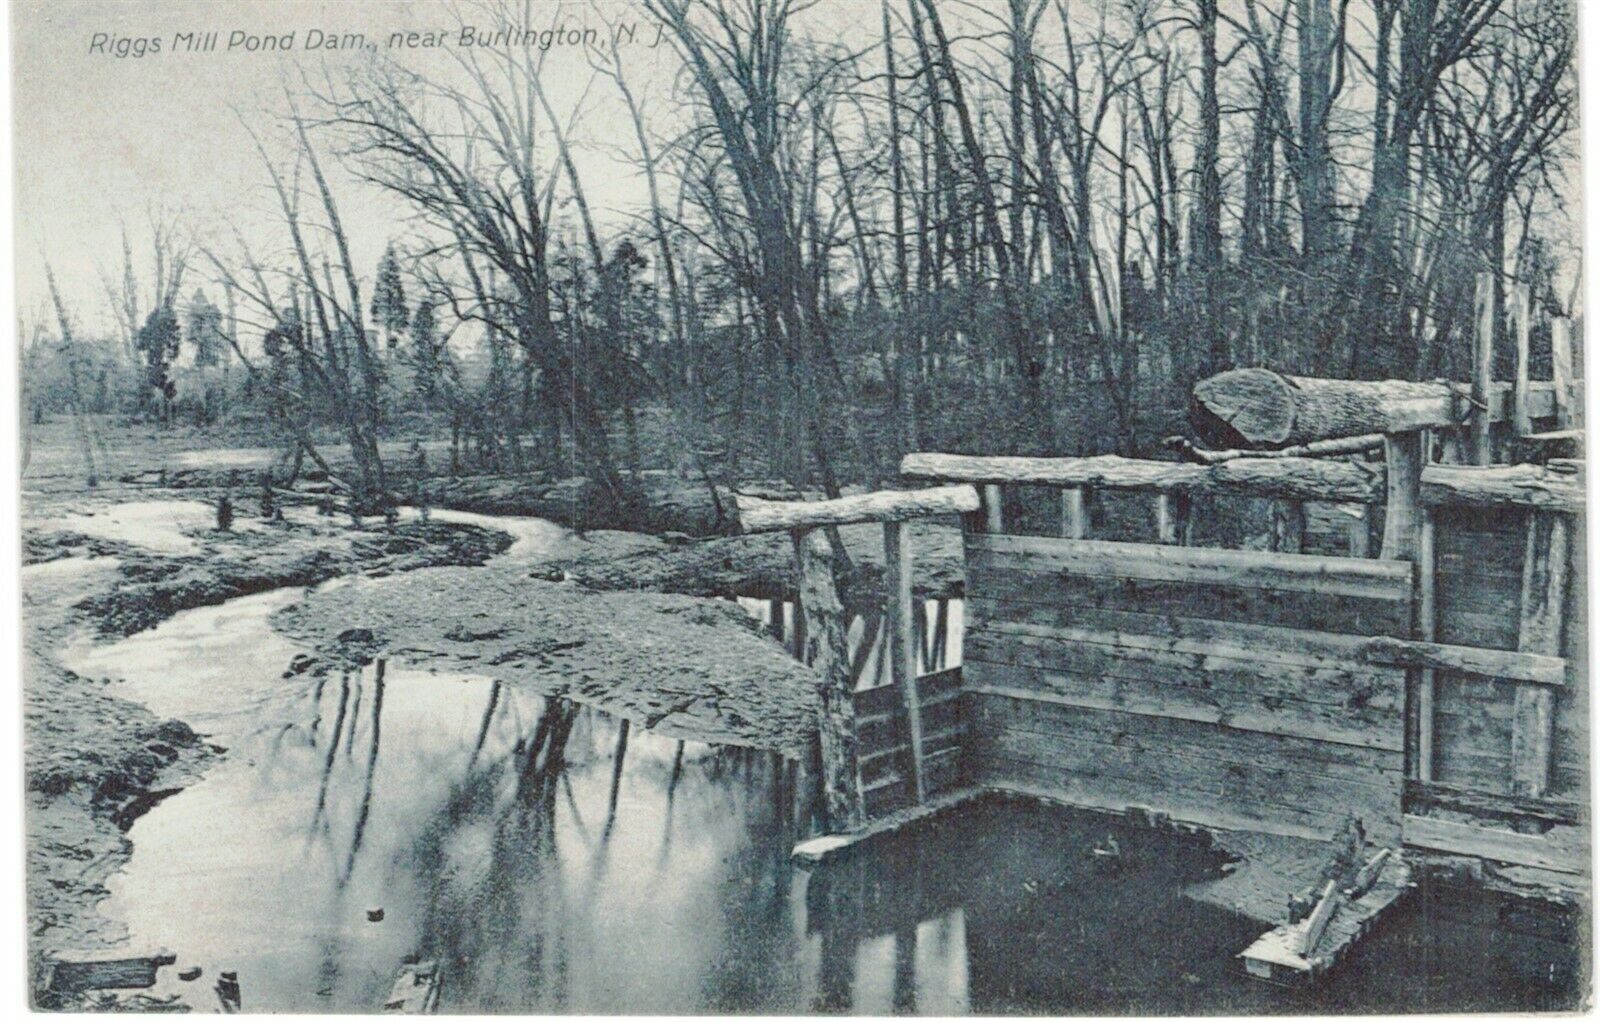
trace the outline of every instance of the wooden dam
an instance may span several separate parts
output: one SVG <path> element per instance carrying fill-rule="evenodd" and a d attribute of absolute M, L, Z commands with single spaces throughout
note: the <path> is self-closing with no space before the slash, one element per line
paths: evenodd
<path fill-rule="evenodd" d="M 1588 708 L 1584 634 L 1581 382 L 1574 379 L 1565 323 L 1552 328 L 1554 380 L 1530 381 L 1527 330 L 1520 330 L 1516 381 L 1492 381 L 1486 357 L 1471 385 L 1291 379 L 1263 370 L 1236 370 L 1196 386 L 1198 419 L 1215 416 L 1208 433 L 1248 449 L 1204 449 L 1182 441 L 1188 461 L 908 454 L 900 469 L 909 488 L 813 502 L 739 501 L 745 531 L 792 530 L 800 568 L 805 660 L 818 670 L 820 740 L 815 774 L 827 835 L 802 845 L 796 856 L 818 863 L 889 824 L 939 811 L 977 791 L 999 791 L 1211 829 L 1330 839 L 1354 815 L 1378 861 L 1352 884 L 1330 882 L 1308 914 L 1280 928 L 1249 967 L 1262 975 L 1327 968 L 1406 887 L 1406 864 L 1454 858 L 1493 882 L 1588 898 Z M 922 616 L 913 609 L 910 519 L 955 514 L 963 521 L 966 628 L 961 667 L 916 675 Z M 885 546 L 885 628 L 893 685 L 854 690 L 827 526 L 881 521 Z M 1248 536 L 1221 526 L 1246 511 L 1271 526 Z M 1012 506 L 1026 489 L 1029 508 L 1054 507 L 1046 525 Z"/>

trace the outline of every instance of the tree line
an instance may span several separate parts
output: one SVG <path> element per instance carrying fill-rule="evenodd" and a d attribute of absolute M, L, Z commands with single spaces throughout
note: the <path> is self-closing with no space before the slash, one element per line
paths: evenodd
<path fill-rule="evenodd" d="M 278 142 L 252 134 L 277 205 L 277 235 L 188 247 L 164 224 L 153 232 L 153 281 L 122 280 L 105 286 L 145 415 L 173 416 L 173 368 L 182 342 L 234 374 L 306 457 L 327 428 L 351 449 L 362 498 L 381 504 L 391 489 L 376 442 L 419 409 L 471 447 L 476 468 L 586 475 L 607 501 L 637 500 L 639 472 L 673 461 L 707 480 L 771 475 L 827 492 L 890 475 L 903 451 L 934 447 L 1003 453 L 1137 452 L 1177 425 L 1194 380 L 1239 364 L 1363 378 L 1463 376 L 1475 274 L 1489 269 L 1501 288 L 1524 283 L 1549 314 L 1574 314 L 1574 228 L 1567 218 L 1575 147 L 1574 12 L 1566 0 L 883 0 L 638 0 L 677 53 L 670 94 L 633 76 L 620 46 L 587 50 L 588 91 L 602 94 L 632 138 L 589 138 L 571 109 L 558 109 L 544 55 L 528 47 L 455 51 L 426 71 L 380 58 L 285 90 Z M 405 210 L 405 226 L 373 271 L 353 265 L 331 164 Z M 582 155 L 600 145 L 624 149 L 641 182 L 640 201 L 621 218 L 594 207 Z M 509 0 L 487 8 L 502 27 L 538 26 L 548 7 Z M 196 273 L 224 299 L 178 298 Z M 32 347 L 71 342 L 63 309 L 55 333 Z"/>

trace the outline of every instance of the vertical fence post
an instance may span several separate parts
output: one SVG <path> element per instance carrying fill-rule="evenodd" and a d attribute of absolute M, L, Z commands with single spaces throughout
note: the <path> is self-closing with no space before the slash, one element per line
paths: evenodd
<path fill-rule="evenodd" d="M 824 809 L 828 828 L 836 832 L 857 829 L 864 821 L 858 771 L 858 749 L 847 640 L 842 605 L 835 585 L 833 552 L 825 537 L 817 529 L 793 529 L 794 549 L 800 573 L 796 622 L 806 621 L 801 660 L 817 671 L 819 704 L 818 724 Z"/>
<path fill-rule="evenodd" d="M 1384 441 L 1386 476 L 1386 499 L 1382 543 L 1379 555 L 1381 559 L 1407 560 L 1413 557 L 1419 530 L 1419 522 L 1421 475 L 1429 442 L 1428 432 L 1419 430 L 1386 435 Z"/>
<path fill-rule="evenodd" d="M 904 522 L 884 522 L 885 568 L 884 584 L 891 626 L 889 635 L 892 651 L 893 673 L 900 686 L 907 717 L 913 787 L 919 805 L 926 797 L 922 750 L 923 738 L 919 693 L 917 687 L 915 620 L 916 609 L 912 589 L 912 557 L 909 540 L 909 530 Z"/>
<path fill-rule="evenodd" d="M 1557 318 L 1551 322 L 1552 372 L 1556 421 L 1556 429 L 1563 430 L 1574 427 L 1576 419 L 1573 412 L 1570 388 L 1573 373 L 1570 322 L 1567 318 Z"/>
<path fill-rule="evenodd" d="M 1432 642 L 1436 634 L 1435 571 L 1435 530 L 1432 510 L 1423 509 L 1418 536 L 1416 564 L 1417 594 L 1415 633 L 1420 640 Z M 1417 775 L 1420 781 L 1429 782 L 1433 779 L 1434 711 L 1436 688 L 1435 671 L 1429 667 L 1418 671 L 1417 708 L 1418 712 Z"/>
<path fill-rule="evenodd" d="M 998 484 L 984 484 L 982 491 L 982 499 L 984 514 L 984 530 L 991 534 L 999 534 L 1004 532 L 1002 500 L 1002 487 Z"/>
<path fill-rule="evenodd" d="M 1473 374 L 1471 395 L 1473 404 L 1470 417 L 1470 461 L 1476 465 L 1492 464 L 1491 413 L 1493 397 L 1493 357 L 1497 318 L 1494 274 L 1490 270 L 1478 273 L 1476 282 Z"/>
<path fill-rule="evenodd" d="M 1530 297 L 1528 285 L 1518 283 L 1513 290 L 1513 333 L 1515 345 L 1515 372 L 1512 399 L 1512 416 L 1515 435 L 1520 437 L 1533 433 L 1533 422 L 1530 403 Z"/>
<path fill-rule="evenodd" d="M 1088 525 L 1085 488 L 1076 486 L 1062 488 L 1061 497 L 1062 521 L 1061 532 L 1062 538 L 1075 539 L 1086 538 Z"/>
<path fill-rule="evenodd" d="M 1305 507 L 1303 502 L 1291 500 L 1273 500 L 1271 507 L 1271 527 L 1270 545 L 1273 552 L 1298 553 L 1303 552 L 1306 527 Z"/>
<path fill-rule="evenodd" d="M 1521 599 L 1519 651 L 1554 656 L 1560 653 L 1569 552 L 1568 519 L 1560 513 L 1535 511 L 1529 514 Z M 1522 683 L 1516 688 L 1511 757 L 1513 790 L 1519 795 L 1541 797 L 1548 788 L 1553 724 L 1554 692 L 1547 686 Z"/>
<path fill-rule="evenodd" d="M 1189 495 L 1180 491 L 1164 491 L 1158 495 L 1156 507 L 1158 542 L 1165 545 L 1188 545 L 1190 537 L 1191 503 Z"/>

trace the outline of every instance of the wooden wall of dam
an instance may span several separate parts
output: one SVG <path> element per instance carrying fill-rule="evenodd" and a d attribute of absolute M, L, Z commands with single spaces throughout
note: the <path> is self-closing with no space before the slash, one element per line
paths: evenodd
<path fill-rule="evenodd" d="M 1114 809 L 1141 806 L 1201 825 L 1325 837 L 1337 829 L 1346 811 L 1357 815 L 1377 841 L 1399 839 L 1404 762 L 1406 688 L 1404 670 L 1364 660 L 1366 635 L 1407 634 L 1413 579 L 1409 565 L 1316 556 L 983 533 L 967 536 L 968 628 L 963 669 L 971 723 L 970 770 L 974 782 L 996 787 L 1043 792 L 1077 804 Z"/>

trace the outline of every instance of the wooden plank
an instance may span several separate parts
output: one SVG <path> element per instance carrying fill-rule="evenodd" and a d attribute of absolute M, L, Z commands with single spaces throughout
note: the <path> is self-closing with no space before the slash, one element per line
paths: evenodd
<path fill-rule="evenodd" d="M 1573 380 L 1573 360 L 1570 329 L 1570 321 L 1565 318 L 1556 318 L 1551 322 L 1552 389 L 1557 430 L 1567 429 L 1581 422 L 1581 402 L 1577 402 L 1580 414 L 1574 415 L 1571 388 Z"/>
<path fill-rule="evenodd" d="M 1512 423 L 1515 434 L 1520 437 L 1526 437 L 1534 431 L 1530 400 L 1530 343 L 1531 321 L 1530 296 L 1528 285 L 1519 283 L 1514 285 L 1512 293 L 1513 335 L 1515 350 L 1512 408 Z"/>
<path fill-rule="evenodd" d="M 1526 834 L 1433 817 L 1407 813 L 1403 819 L 1403 838 L 1406 845 L 1435 851 L 1474 856 L 1499 862 L 1536 867 L 1557 872 L 1579 874 L 1585 872 L 1589 860 L 1586 837 L 1582 828 L 1553 827 L 1546 834 Z"/>
<path fill-rule="evenodd" d="M 1427 430 L 1386 436 L 1384 441 L 1387 493 L 1380 558 L 1387 560 L 1414 560 L 1419 525 L 1421 476 L 1431 438 Z"/>
<path fill-rule="evenodd" d="M 1239 956 L 1251 976 L 1287 984 L 1309 984 L 1337 967 L 1381 918 L 1401 903 L 1413 886 L 1409 865 L 1385 847 L 1367 863 L 1377 871 L 1371 886 L 1363 893 L 1349 895 L 1329 917 L 1319 939 L 1310 941 L 1308 932 L 1316 922 L 1314 915 L 1295 923 L 1276 927 L 1259 938 Z"/>
<path fill-rule="evenodd" d="M 996 534 L 1004 532 L 1003 511 L 1003 492 L 1000 486 L 996 484 L 988 484 L 983 486 L 982 499 L 982 504 L 984 516 L 984 527 L 987 532 Z"/>
<path fill-rule="evenodd" d="M 1409 564 L 1296 554 L 1202 548 L 1173 548 L 1153 545 L 1033 536 L 980 536 L 967 538 L 968 562 L 982 567 L 1021 568 L 1034 571 L 1236 587 L 1326 593 L 1378 599 L 1410 601 L 1413 572 Z"/>
<path fill-rule="evenodd" d="M 1128 710 L 1085 706 L 1015 694 L 988 691 L 968 694 L 968 711 L 974 733 L 1013 730 L 1084 737 L 1159 756 L 1167 751 L 1267 769 L 1286 768 L 1399 792 L 1403 762 L 1399 749 L 1377 749 L 1161 715 L 1142 714 Z"/>
<path fill-rule="evenodd" d="M 1488 465 L 1493 461 L 1490 422 L 1490 405 L 1493 382 L 1493 357 L 1498 315 L 1494 274 L 1489 270 L 1477 274 L 1475 294 L 1475 328 L 1473 342 L 1472 408 L 1469 417 L 1469 456 L 1474 465 Z"/>
<path fill-rule="evenodd" d="M 868 756 L 877 755 L 888 749 L 908 747 L 907 730 L 903 708 L 896 713 L 865 715 L 857 717 L 857 732 L 860 758 L 864 761 Z M 923 705 L 924 744 L 926 753 L 932 735 L 960 729 L 966 726 L 966 714 L 961 694 L 958 690 L 949 697 Z"/>
<path fill-rule="evenodd" d="M 1522 507 L 1551 512 L 1582 513 L 1586 506 L 1585 483 L 1582 473 L 1562 472 L 1532 464 L 1486 467 L 1430 465 L 1423 470 L 1421 495 L 1424 503 L 1435 506 L 1464 505 L 1487 508 Z"/>
<path fill-rule="evenodd" d="M 1085 488 L 1081 486 L 1064 487 L 1061 493 L 1062 526 L 1061 531 L 1062 538 L 1073 539 L 1082 539 L 1087 536 L 1088 526 L 1088 519 Z"/>
<path fill-rule="evenodd" d="M 925 711 L 931 705 L 959 694 L 961 682 L 960 666 L 920 675 L 917 680 L 919 700 Z M 897 688 L 892 683 L 854 691 L 853 698 L 858 716 L 899 712 L 903 712 L 903 702 Z"/>
<path fill-rule="evenodd" d="M 1556 656 L 1486 649 L 1468 646 L 1402 640 L 1382 637 L 1368 640 L 1362 653 L 1369 662 L 1390 664 L 1404 667 L 1442 669 L 1551 686 L 1566 685 L 1567 661 Z"/>
<path fill-rule="evenodd" d="M 1306 530 L 1306 517 L 1304 502 L 1279 500 L 1272 503 L 1272 522 L 1271 549 L 1276 552 L 1291 553 L 1301 553 L 1304 547 Z"/>
<path fill-rule="evenodd" d="M 1540 513 L 1529 516 L 1519 633 L 1519 650 L 1525 654 L 1552 656 L 1560 652 L 1569 560 L 1568 521 L 1564 516 Z M 1512 739 L 1513 788 L 1519 794 L 1536 797 L 1543 794 L 1549 785 L 1555 692 L 1545 688 L 1522 687 L 1516 692 L 1516 713 Z"/>
<path fill-rule="evenodd" d="M 799 606 L 805 625 L 805 643 L 802 661 L 816 670 L 819 699 L 818 726 L 826 826 L 832 830 L 850 830 L 860 825 L 864 817 L 857 777 L 857 743 L 848 649 L 843 610 L 834 581 L 833 553 L 830 544 L 818 530 L 795 530 L 793 539 L 800 577 Z"/>
<path fill-rule="evenodd" d="M 1340 694 L 1332 700 L 1343 705 L 1352 698 L 1343 688 L 1349 683 L 1387 685 L 1400 673 L 1367 657 L 1368 641 L 1354 637 L 1260 626 L 1255 628 L 1228 623 L 1206 627 L 1201 623 L 1190 623 L 1148 631 L 1025 621 L 987 615 L 968 629 L 975 649 L 986 649 L 1014 642 L 1045 648 L 1063 648 L 1069 657 L 1082 653 L 1098 656 L 1124 656 L 1138 661 L 1140 671 L 1155 663 L 1222 674 L 1242 673 L 1243 677 L 1294 675 L 1289 681 L 1304 698 L 1313 698 L 1312 671 L 1339 676 Z M 1276 646 L 1257 645 L 1249 640 L 1254 636 L 1268 642 L 1272 636 L 1281 640 Z"/>
<path fill-rule="evenodd" d="M 1436 528 L 1432 512 L 1424 507 L 1420 512 L 1417 565 L 1416 635 L 1420 641 L 1432 641 L 1436 634 L 1437 607 L 1436 602 Z M 1417 776 L 1424 781 L 1432 779 L 1435 759 L 1434 728 L 1437 678 L 1433 668 L 1424 666 L 1419 672 L 1417 680 L 1418 710 Z"/>
<path fill-rule="evenodd" d="M 1191 538 L 1191 506 L 1189 497 L 1182 493 L 1164 493 L 1157 495 L 1156 514 L 1158 542 L 1167 545 L 1189 545 Z"/>
<path fill-rule="evenodd" d="M 987 757 L 1014 762 L 1036 763 L 1091 779 L 1101 777 L 1148 783 L 1152 792 L 1185 793 L 1200 803 L 1212 797 L 1254 802 L 1271 813 L 1299 819 L 1308 807 L 1321 816 L 1335 811 L 1354 813 L 1371 829 L 1398 833 L 1401 808 L 1401 777 L 1397 762 L 1394 773 L 1377 783 L 1298 770 L 1293 762 L 1268 765 L 1231 761 L 1224 756 L 1196 755 L 1188 748 L 1162 750 L 1136 747 L 1124 741 L 1107 741 L 1094 732 L 1050 732 L 1007 728 L 985 729 L 973 737 L 972 755 L 979 764 Z"/>
<path fill-rule="evenodd" d="M 924 801 L 927 794 L 922 773 L 922 719 L 916 667 L 915 612 L 912 591 L 914 573 L 909 534 L 899 522 L 886 522 L 883 527 L 885 558 L 884 586 L 888 605 L 886 613 L 890 623 L 889 637 L 893 674 L 902 695 L 907 719 L 912 784 L 917 803 Z"/>
<path fill-rule="evenodd" d="M 1404 747 L 1399 711 L 1366 707 L 1349 708 L 1301 700 L 1254 695 L 1232 691 L 1214 691 L 1160 683 L 1146 678 L 1088 674 L 1026 665 L 977 663 L 967 690 L 968 696 L 991 695 L 1192 721 L 1250 731 L 1397 752 Z"/>
<path fill-rule="evenodd" d="M 937 515 L 961 514 L 975 510 L 979 503 L 976 489 L 967 485 L 952 485 L 912 491 L 880 491 L 820 501 L 770 501 L 742 494 L 735 494 L 741 530 L 747 533 L 791 530 L 798 528 L 866 522 L 890 522 Z"/>
<path fill-rule="evenodd" d="M 1308 919 L 1305 927 L 1301 934 L 1299 950 L 1302 955 L 1311 955 L 1316 949 L 1326 928 L 1339 904 L 1339 897 L 1336 881 L 1329 880 L 1324 887 L 1317 905 Z"/>
<path fill-rule="evenodd" d="M 967 566 L 966 590 L 968 600 L 988 600 L 1064 608 L 1076 607 L 1127 610 L 1175 617 L 1265 624 L 1297 629 L 1312 621 L 1325 632 L 1409 637 L 1411 633 L 1411 607 L 1401 602 L 1310 592 L 1295 592 L 1158 582 L 1109 577 L 1041 573 L 1029 570 L 988 568 L 969 559 Z"/>
<path fill-rule="evenodd" d="M 909 479 L 943 480 L 990 484 L 1006 483 L 1130 490 L 1186 491 L 1192 493 L 1220 493 L 1299 500 L 1381 503 L 1385 500 L 1383 470 L 1381 465 L 1313 458 L 1240 458 L 1213 465 L 1125 458 L 1113 455 L 1079 458 L 990 457 L 911 452 L 901 462 L 901 475 Z"/>
<path fill-rule="evenodd" d="M 1343 823 L 1344 814 L 1315 803 L 1287 805 L 1265 802 L 1251 794 L 1226 793 L 1212 789 L 1198 791 L 1161 785 L 1147 773 L 1124 776 L 1121 762 L 1109 759 L 1097 773 L 1082 773 L 1053 764 L 991 756 L 973 760 L 973 783 L 1072 806 L 1121 812 L 1139 808 L 1165 814 L 1178 821 L 1213 829 L 1249 831 L 1323 840 Z M 1391 830 L 1397 839 L 1399 826 L 1380 822 L 1368 831 L 1384 838 Z"/>
<path fill-rule="evenodd" d="M 990 623 L 1041 626 L 1057 634 L 1076 635 L 1080 632 L 1118 633 L 1186 640 L 1202 645 L 1192 646 L 1232 656 L 1245 656 L 1292 664 L 1324 666 L 1368 664 L 1367 647 L 1373 640 L 1364 636 L 1165 613 L 1154 610 L 1109 609 L 1081 603 L 1053 604 L 1028 603 L 975 596 L 967 598 L 968 630 L 977 631 Z"/>
<path fill-rule="evenodd" d="M 1547 798 L 1526 798 L 1510 794 L 1496 794 L 1435 783 L 1408 781 L 1404 791 L 1407 809 L 1420 815 L 1428 815 L 1426 810 L 1437 809 L 1453 813 L 1463 813 L 1482 819 L 1496 819 L 1508 822 L 1518 821 L 1544 826 L 1559 825 L 1584 826 L 1588 815 L 1587 806 L 1576 802 Z"/>
<path fill-rule="evenodd" d="M 386 1013 L 411 1014 L 432 1014 L 436 1012 L 440 993 L 440 978 L 437 962 L 432 960 L 403 964 L 381 1009 Z"/>

